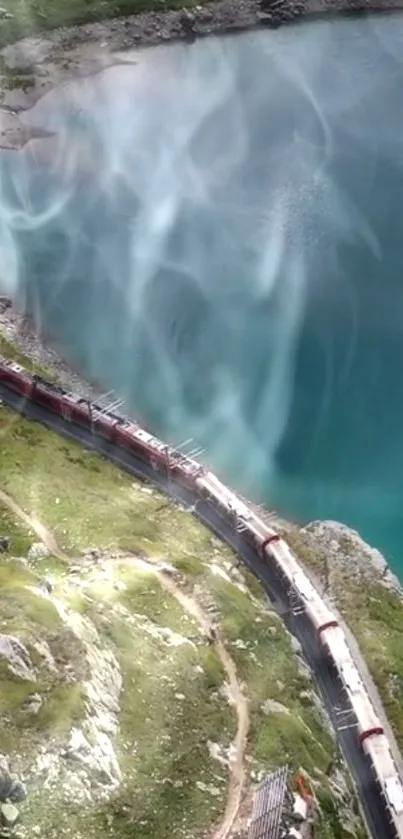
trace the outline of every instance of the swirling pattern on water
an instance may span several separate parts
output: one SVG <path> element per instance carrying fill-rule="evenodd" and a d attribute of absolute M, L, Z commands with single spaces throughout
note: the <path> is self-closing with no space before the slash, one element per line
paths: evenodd
<path fill-rule="evenodd" d="M 206 448 L 210 461 L 237 485 L 300 518 L 338 518 L 354 526 L 391 556 L 398 571 L 403 533 L 403 384 L 400 372 L 403 343 L 402 211 L 403 205 L 403 86 L 401 17 L 377 17 L 326 22 L 150 50 L 137 55 L 133 67 L 120 66 L 46 95 L 25 119 L 55 131 L 55 139 L 31 143 L 26 152 L 2 157 L 0 240 L 2 281 L 19 294 L 87 372 L 115 388 L 159 433 L 176 441 L 190 437 Z"/>

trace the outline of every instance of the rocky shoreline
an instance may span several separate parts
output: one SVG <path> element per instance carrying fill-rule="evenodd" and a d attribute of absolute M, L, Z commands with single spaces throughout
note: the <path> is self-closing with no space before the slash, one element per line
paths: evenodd
<path fill-rule="evenodd" d="M 124 50 L 139 46 L 148 46 L 173 40 L 196 38 L 213 34 L 219 35 L 237 32 L 259 26 L 274 28 L 303 18 L 340 14 L 381 13 L 403 9 L 403 0 L 211 0 L 205 3 L 187 8 L 185 3 L 183 9 L 175 10 L 141 12 L 127 17 L 107 19 L 101 22 L 84 24 L 59 29 L 40 38 L 26 38 L 18 42 L 19 50 L 25 57 L 25 69 L 29 60 L 28 54 L 36 51 L 38 40 L 41 44 L 42 59 L 50 42 L 55 50 L 63 50 L 93 41 L 102 41 L 103 49 L 107 46 L 113 50 Z M 8 47 L 1 52 L 7 56 Z"/>
<path fill-rule="evenodd" d="M 26 126 L 19 123 L 18 112 L 28 109 L 48 90 L 69 79 L 93 74 L 117 63 L 126 63 L 125 55 L 128 51 L 176 41 L 192 42 L 196 39 L 212 35 L 234 34 L 258 28 L 276 29 L 286 24 L 326 16 L 395 12 L 403 8 L 403 0 L 210 0 L 205 3 L 173 10 L 143 12 L 126 17 L 105 19 L 101 22 L 65 27 L 22 39 L 0 49 L 0 148 L 21 148 L 33 137 L 45 136 L 37 131 L 32 134 Z"/>

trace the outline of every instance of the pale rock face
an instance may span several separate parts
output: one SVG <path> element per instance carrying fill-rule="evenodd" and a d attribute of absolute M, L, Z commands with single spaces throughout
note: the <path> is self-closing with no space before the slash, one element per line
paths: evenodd
<path fill-rule="evenodd" d="M 300 531 L 309 537 L 328 554 L 329 567 L 333 564 L 342 568 L 349 574 L 357 573 L 362 577 L 370 579 L 377 579 L 387 587 L 402 593 L 402 588 L 398 579 L 390 570 L 386 560 L 379 550 L 368 545 L 362 538 L 358 532 L 339 522 L 328 520 L 323 521 L 313 521 Z"/>
<path fill-rule="evenodd" d="M 29 653 L 25 646 L 15 637 L 10 635 L 0 634 L 0 660 L 6 660 L 9 669 L 14 675 L 23 680 L 34 682 L 36 681 L 36 676 Z"/>

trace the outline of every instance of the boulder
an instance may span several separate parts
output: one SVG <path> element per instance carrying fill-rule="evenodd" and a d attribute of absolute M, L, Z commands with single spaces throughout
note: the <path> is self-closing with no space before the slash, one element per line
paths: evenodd
<path fill-rule="evenodd" d="M 5 803 L 0 806 L 0 811 L 1 821 L 3 825 L 7 827 L 11 827 L 15 825 L 19 818 L 19 812 L 17 808 L 14 804 L 9 803 Z"/>

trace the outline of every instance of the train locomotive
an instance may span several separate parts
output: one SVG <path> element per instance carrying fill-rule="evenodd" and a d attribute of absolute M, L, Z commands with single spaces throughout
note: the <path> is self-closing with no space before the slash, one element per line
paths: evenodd
<path fill-rule="evenodd" d="M 64 390 L 59 386 L 29 372 L 16 362 L 0 357 L 0 394 L 10 390 L 22 398 L 18 409 L 23 412 L 24 400 L 37 404 L 68 422 L 84 427 L 95 435 L 139 458 L 157 472 L 170 477 L 197 497 L 209 501 L 222 516 L 233 523 L 234 528 L 252 543 L 259 555 L 278 570 L 316 633 L 324 657 L 337 671 L 356 721 L 359 742 L 371 763 L 373 773 L 386 803 L 397 839 L 403 839 L 403 784 L 395 763 L 389 742 L 350 650 L 345 634 L 337 618 L 318 592 L 283 538 L 265 523 L 234 493 L 211 472 L 196 461 L 182 454 L 158 439 L 136 423 L 117 414 L 111 413 L 88 401 Z"/>

